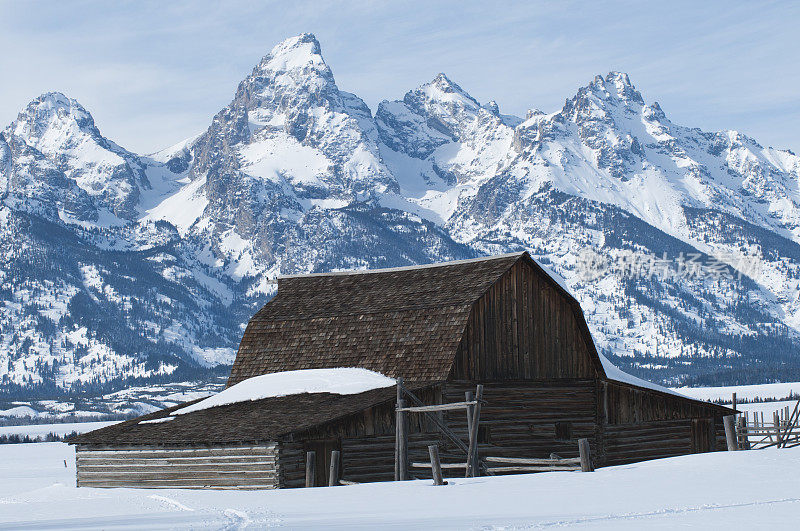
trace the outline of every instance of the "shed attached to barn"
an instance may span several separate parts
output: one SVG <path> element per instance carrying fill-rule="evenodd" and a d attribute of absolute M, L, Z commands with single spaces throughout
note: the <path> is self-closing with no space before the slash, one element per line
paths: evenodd
<path fill-rule="evenodd" d="M 404 380 L 407 388 L 428 405 L 464 401 L 465 393 L 483 383 L 484 396 L 478 440 L 478 455 L 525 458 L 577 456 L 577 439 L 587 438 L 598 467 L 725 448 L 722 417 L 733 412 L 724 407 L 690 399 L 621 372 L 597 352 L 579 305 L 560 281 L 524 252 L 511 255 L 406 268 L 280 277 L 277 295 L 256 314 L 247 326 L 228 383 L 228 388 L 260 374 L 354 366 Z M 75 443 L 79 486 L 118 486 L 256 488 L 298 487 L 304 485 L 306 452 L 314 451 L 317 458 L 317 484 L 322 484 L 332 450 L 339 450 L 341 476 L 355 482 L 389 480 L 394 478 L 396 394 L 391 386 L 355 394 L 305 393 L 243 401 L 176 415 L 177 406 L 72 438 Z M 427 461 L 427 444 L 439 444 L 443 461 L 464 460 L 460 450 L 428 417 L 412 414 L 409 429 L 409 461 Z M 467 440 L 467 418 L 463 411 L 443 411 L 437 417 L 454 435 Z M 416 477 L 430 477 L 430 470 L 413 470 Z"/>

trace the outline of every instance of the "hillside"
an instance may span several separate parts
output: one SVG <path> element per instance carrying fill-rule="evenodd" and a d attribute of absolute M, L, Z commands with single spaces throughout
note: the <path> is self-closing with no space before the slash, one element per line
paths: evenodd
<path fill-rule="evenodd" d="M 96 395 L 129 386 L 195 380 L 227 373 L 247 318 L 273 295 L 275 275 L 429 263 L 526 249 L 563 276 L 581 303 L 599 349 L 625 371 L 670 385 L 751 383 L 800 377 L 800 156 L 765 146 L 735 131 L 706 132 L 672 123 L 656 101 L 648 102 L 624 72 L 595 77 L 554 113 L 531 110 L 525 117 L 505 116 L 494 102 L 481 103 L 444 74 L 406 93 L 402 100 L 382 102 L 373 113 L 359 97 L 339 89 L 314 35 L 304 34 L 277 44 L 239 85 L 232 100 L 201 134 L 155 154 L 134 154 L 103 136 L 90 113 L 75 100 L 54 91 L 34 99 L 0 135 L 0 377 L 5 398 Z"/>

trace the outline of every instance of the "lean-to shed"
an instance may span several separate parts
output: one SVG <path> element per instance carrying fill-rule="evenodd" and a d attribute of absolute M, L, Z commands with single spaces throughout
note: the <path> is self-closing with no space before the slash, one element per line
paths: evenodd
<path fill-rule="evenodd" d="M 722 417 L 732 410 L 684 397 L 619 371 L 597 352 L 579 305 L 558 280 L 524 252 L 510 255 L 406 268 L 282 277 L 275 297 L 256 313 L 247 326 L 228 383 L 229 387 L 254 376 L 291 370 L 358 367 L 403 380 L 427 404 L 459 401 L 480 382 L 485 388 L 478 441 L 479 454 L 504 457 L 576 456 L 578 438 L 588 438 L 596 465 L 602 466 L 725 448 Z M 235 403 L 176 416 L 171 408 L 75 437 L 79 486 L 164 486 L 251 488 L 303 486 L 306 451 L 316 451 L 318 484 L 322 484 L 332 450 L 339 450 L 341 475 L 351 481 L 392 480 L 394 473 L 395 417 L 395 388 L 388 387 L 350 395 L 307 393 Z M 411 416 L 409 452 L 410 461 L 427 461 L 427 444 L 439 444 L 444 461 L 462 459 L 457 450 L 425 417 Z M 446 411 L 440 418 L 452 431 L 466 439 L 467 422 L 464 412 Z"/>

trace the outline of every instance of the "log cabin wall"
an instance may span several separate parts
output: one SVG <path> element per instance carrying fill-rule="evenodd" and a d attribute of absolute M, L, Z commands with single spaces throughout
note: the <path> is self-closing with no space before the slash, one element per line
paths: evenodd
<path fill-rule="evenodd" d="M 596 376 L 595 363 L 588 347 L 582 326 L 567 298 L 544 275 L 540 273 L 526 260 L 519 260 L 473 305 L 464 334 L 458 348 L 451 374 L 452 380 L 523 380 L 569 378 L 592 378 Z"/>
<path fill-rule="evenodd" d="M 258 445 L 200 446 L 172 447 L 140 446 L 105 447 L 94 445 L 77 445 L 76 452 L 77 487 L 183 488 L 248 489 L 267 489 L 278 488 L 277 446 L 274 442 Z"/>
<path fill-rule="evenodd" d="M 479 455 L 484 456 L 546 458 L 553 452 L 563 457 L 578 457 L 577 441 L 581 438 L 588 438 L 593 451 L 597 448 L 597 409 L 594 379 L 565 379 L 560 380 L 520 381 L 494 381 L 484 382 L 484 402 L 481 412 L 479 434 Z M 456 382 L 447 382 L 444 392 L 444 402 L 464 401 L 465 391 L 475 391 L 475 383 L 466 381 Z M 448 411 L 445 415 L 448 426 L 467 441 L 466 412 Z M 464 459 L 449 445 L 442 454 L 443 461 Z"/>
<path fill-rule="evenodd" d="M 306 452 L 313 449 L 318 455 L 321 450 L 327 454 L 333 449 L 341 451 L 340 477 L 355 482 L 389 481 L 394 479 L 395 424 L 395 402 L 391 401 L 368 408 L 357 414 L 282 438 L 279 445 L 280 477 L 280 486 L 284 488 L 303 487 L 305 483 L 305 466 Z M 409 414 L 409 461 L 429 461 L 427 446 L 431 444 L 442 444 L 442 439 L 434 424 L 420 414 Z M 441 387 L 413 391 L 426 404 L 442 403 Z M 317 455 L 317 484 L 327 476 L 327 470 L 320 471 L 320 463 L 329 463 L 329 457 Z M 430 477 L 430 472 L 414 470 L 413 474 L 419 477 Z"/>
<path fill-rule="evenodd" d="M 601 455 L 603 465 L 623 464 L 644 460 L 725 449 L 725 438 L 722 417 L 725 413 L 720 407 L 650 390 L 640 389 L 621 383 L 601 380 L 598 384 L 598 415 L 600 422 L 602 446 Z"/>

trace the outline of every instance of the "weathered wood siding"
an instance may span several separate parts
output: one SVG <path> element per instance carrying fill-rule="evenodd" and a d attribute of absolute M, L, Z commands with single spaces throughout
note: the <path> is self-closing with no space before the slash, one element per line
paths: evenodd
<path fill-rule="evenodd" d="M 326 452 L 335 447 L 341 452 L 340 477 L 355 482 L 390 481 L 394 476 L 395 418 L 395 403 L 393 401 L 366 409 L 358 414 L 294 434 L 280 441 L 279 447 L 280 465 L 280 487 L 304 487 L 305 479 L 305 451 L 325 448 Z M 427 444 L 439 444 L 439 436 L 433 424 L 420 414 L 409 414 L 409 461 L 428 461 Z M 441 403 L 441 391 L 438 387 L 414 392 L 425 404 Z M 411 474 L 423 477 L 418 472 L 414 470 Z"/>
<path fill-rule="evenodd" d="M 484 382 L 484 403 L 481 411 L 479 441 L 479 455 L 487 456 L 547 458 L 552 452 L 564 457 L 578 457 L 577 441 L 581 438 L 589 439 L 592 450 L 597 450 L 597 426 L 595 381 L 591 379 L 575 379 L 571 380 L 544 380 L 535 382 L 515 381 Z M 476 385 L 471 382 L 447 382 L 443 396 L 446 402 L 463 400 L 465 391 L 474 391 Z M 450 411 L 445 414 L 448 426 L 467 441 L 466 412 Z M 463 459 L 450 444 L 444 448 L 442 459 L 444 462 Z"/>
<path fill-rule="evenodd" d="M 627 424 L 663 420 L 671 420 L 720 416 L 719 408 L 711 404 L 706 404 L 666 393 L 637 388 L 621 383 L 610 381 L 600 382 L 599 392 L 601 396 L 601 417 L 605 423 L 610 425 Z"/>
<path fill-rule="evenodd" d="M 595 363 L 590 353 L 585 334 L 576 317 L 574 308 L 553 283 L 538 272 L 526 260 L 520 260 L 501 277 L 473 306 L 451 372 L 451 380 L 474 380 L 580 378 L 596 377 Z"/>
<path fill-rule="evenodd" d="M 197 488 L 242 489 L 269 489 L 278 487 L 277 444 L 271 443 L 258 446 L 195 447 L 177 448 L 137 447 L 102 448 L 80 445 L 76 447 L 77 487 Z"/>

